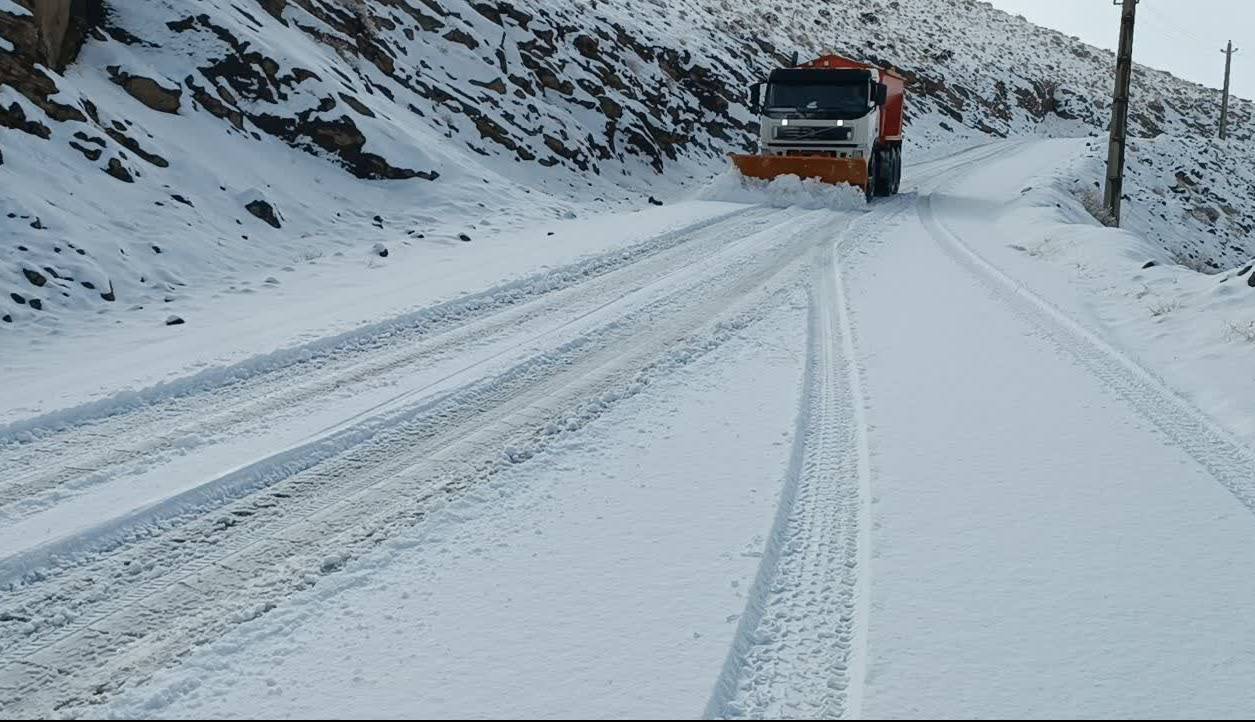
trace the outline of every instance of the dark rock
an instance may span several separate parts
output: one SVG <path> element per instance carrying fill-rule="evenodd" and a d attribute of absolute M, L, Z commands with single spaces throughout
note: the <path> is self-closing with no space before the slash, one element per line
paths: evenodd
<path fill-rule="evenodd" d="M 36 310 L 42 310 L 42 301 L 37 298 L 31 298 L 28 302 L 30 307 Z"/>
<path fill-rule="evenodd" d="M 72 140 L 68 141 L 68 145 L 83 154 L 91 162 L 97 161 L 101 156 L 103 152 L 100 148 L 88 148 Z"/>
<path fill-rule="evenodd" d="M 657 199 L 651 195 L 648 199 L 648 202 L 653 205 L 658 206 L 663 205 L 663 202 Z"/>
<path fill-rule="evenodd" d="M 4 314 L 0 319 L 1 320 L 6 323 L 12 323 L 13 320 L 11 315 L 7 314 Z"/>
<path fill-rule="evenodd" d="M 507 87 L 501 78 L 496 78 L 489 82 L 485 82 L 472 79 L 468 82 L 476 86 L 491 90 L 499 94 L 504 95 L 507 91 Z"/>
<path fill-rule="evenodd" d="M 107 128 L 106 133 L 121 145 L 139 156 L 147 162 L 153 165 L 161 168 L 165 168 L 169 166 L 168 161 L 161 157 L 142 148 L 137 141 L 118 130 L 111 128 Z"/>
<path fill-rule="evenodd" d="M 591 59 L 597 59 L 599 56 L 599 44 L 596 38 L 586 35 L 580 35 L 574 39 L 574 45 L 579 53 L 586 58 Z"/>
<path fill-rule="evenodd" d="M 461 30 L 455 28 L 446 33 L 443 37 L 447 40 L 463 45 L 469 49 L 473 50 L 479 48 L 479 43 L 473 37 Z"/>
<path fill-rule="evenodd" d="M 108 302 L 112 302 L 116 301 L 116 296 L 111 281 L 109 287 L 109 291 L 100 293 L 102 299 Z"/>
<path fill-rule="evenodd" d="M 286 0 L 258 0 L 263 9 L 274 18 L 284 22 L 282 16 L 286 4 Z"/>
<path fill-rule="evenodd" d="M 169 315 L 165 321 L 165 325 L 170 326 L 181 325 L 185 323 L 185 320 L 180 317 L 176 315 Z"/>
<path fill-rule="evenodd" d="M 1198 206 L 1191 210 L 1190 215 L 1203 223 L 1215 224 L 1220 218 L 1220 212 L 1214 208 L 1207 206 Z"/>
<path fill-rule="evenodd" d="M 135 76 L 119 71 L 116 66 L 110 66 L 109 70 L 112 80 L 123 87 L 131 96 L 152 110 L 169 114 L 177 114 L 181 105 L 182 90 L 176 87 L 172 89 L 164 87 L 154 80 L 143 76 Z"/>
<path fill-rule="evenodd" d="M 40 51 L 37 61 L 60 72 L 77 57 L 78 52 L 90 31 L 104 23 L 104 0 L 35 0 L 24 4 L 34 12 L 34 19 L 38 29 Z"/>
<path fill-rule="evenodd" d="M 22 270 L 23 274 L 29 282 L 37 287 L 43 287 L 47 282 L 47 277 L 37 271 L 23 268 Z"/>
<path fill-rule="evenodd" d="M 476 11 L 489 20 L 499 25 L 502 25 L 501 10 L 493 5 L 486 2 L 476 2 L 471 5 Z"/>
<path fill-rule="evenodd" d="M 121 181 L 128 183 L 133 183 L 134 179 L 130 171 L 123 165 L 119 159 L 115 157 L 109 160 L 107 168 L 104 169 L 107 174 Z"/>
<path fill-rule="evenodd" d="M 22 107 L 19 103 L 13 101 L 7 109 L 0 105 L 0 127 L 4 127 L 19 130 L 46 140 L 51 137 L 51 128 L 37 121 L 28 120 Z"/>
<path fill-rule="evenodd" d="M 471 241 L 471 237 L 466 233 L 462 233 L 458 235 L 459 240 L 464 241 L 462 242 L 467 242 Z"/>
<path fill-rule="evenodd" d="M 353 96 L 343 92 L 337 93 L 341 99 L 358 113 L 371 118 L 377 117 L 375 113 Z"/>
<path fill-rule="evenodd" d="M 312 141 L 314 145 L 339 157 L 345 166 L 355 177 L 373 180 L 400 180 L 418 178 L 435 181 L 440 175 L 434 171 L 423 172 L 393 166 L 381 156 L 362 151 L 367 139 L 349 116 L 345 115 L 332 119 L 314 117 L 310 111 L 304 111 L 295 118 L 291 118 L 260 113 L 248 117 L 262 130 L 284 140 L 295 147 L 306 148 L 308 141 Z"/>
<path fill-rule="evenodd" d="M 1157 266 L 1157 262 L 1152 260 L 1145 263 L 1141 268 L 1144 269 L 1148 269 Z"/>
<path fill-rule="evenodd" d="M 623 115 L 623 108 L 616 102 L 603 94 L 598 97 L 598 102 L 603 115 L 612 120 L 619 120 Z"/>
<path fill-rule="evenodd" d="M 194 82 L 193 78 L 189 75 L 184 81 L 191 90 L 193 99 L 207 110 L 211 115 L 229 121 L 236 130 L 242 131 L 244 127 L 244 116 L 242 112 L 227 105 Z"/>
<path fill-rule="evenodd" d="M 10 293 L 10 298 L 16 303 L 20 305 L 26 305 L 26 299 L 21 295 L 17 293 Z"/>
<path fill-rule="evenodd" d="M 281 224 L 276 215 L 274 208 L 267 202 L 263 200 L 255 200 L 248 203 L 245 207 L 251 214 L 275 228 L 281 228 Z"/>

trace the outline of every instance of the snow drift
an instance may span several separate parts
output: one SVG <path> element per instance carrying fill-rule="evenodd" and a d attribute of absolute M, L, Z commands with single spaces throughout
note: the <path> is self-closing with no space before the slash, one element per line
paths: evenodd
<path fill-rule="evenodd" d="M 803 179 L 795 175 L 785 175 L 769 181 L 744 177 L 735 171 L 728 171 L 712 180 L 697 195 L 698 199 L 760 205 L 781 208 L 795 207 L 808 210 L 859 210 L 867 208 L 864 193 L 861 189 L 846 185 L 833 186 L 814 179 Z"/>

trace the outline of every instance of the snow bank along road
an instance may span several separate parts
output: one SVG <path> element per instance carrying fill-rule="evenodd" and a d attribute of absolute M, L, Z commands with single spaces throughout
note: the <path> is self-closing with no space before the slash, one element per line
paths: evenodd
<path fill-rule="evenodd" d="M 0 428 L 0 715 L 300 715 L 342 715 L 577 714 L 759 716 L 1244 715 L 1255 661 L 1255 630 L 1244 607 L 1255 595 L 1255 456 L 1120 350 L 986 259 L 1015 239 L 997 221 L 1002 205 L 1069 150 L 1049 140 L 980 146 L 916 167 L 905 195 L 856 212 L 746 206 L 610 253 L 383 323 L 340 341 Z M 367 609 L 394 587 L 427 596 L 346 628 L 326 607 L 330 596 Z M 410 649 L 403 658 L 379 641 L 380 629 Z M 581 481 L 595 474 L 614 482 L 592 495 Z M 533 588 L 549 595 L 508 617 Z M 370 579 L 373 597 L 335 580 Z M 529 505 L 508 501 L 528 487 L 538 489 Z M 678 420 L 642 423 L 665 408 Z M 345 662 L 318 645 L 333 638 Z M 430 627 L 442 616 L 458 633 Z M 454 592 L 476 589 L 481 605 Z"/>

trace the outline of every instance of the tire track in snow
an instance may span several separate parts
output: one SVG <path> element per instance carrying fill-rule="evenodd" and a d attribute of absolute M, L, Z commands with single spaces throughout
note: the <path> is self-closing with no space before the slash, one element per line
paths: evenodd
<path fill-rule="evenodd" d="M 196 517 L 371 442 L 397 428 L 438 413 L 445 424 L 450 423 L 450 414 L 477 413 L 486 404 L 481 390 L 532 373 L 531 367 L 547 363 L 555 353 L 573 353 L 604 336 L 620 333 L 621 320 L 613 314 L 628 312 L 632 318 L 663 308 L 694 288 L 684 284 L 710 285 L 722 279 L 734 278 L 752 261 L 722 256 L 745 252 L 741 246 L 754 246 L 755 235 L 770 239 L 771 230 L 760 230 L 744 238 L 726 241 L 716 236 L 721 245 L 716 252 L 701 248 L 700 262 L 717 269 L 714 278 L 702 278 L 699 266 L 687 264 L 664 271 L 652 270 L 649 282 L 633 288 L 614 288 L 614 300 L 600 303 L 578 317 L 585 325 L 601 323 L 589 332 L 577 325 L 566 331 L 569 342 L 558 336 L 548 340 L 550 347 L 540 351 L 523 348 L 547 335 L 531 336 L 515 347 L 530 355 L 503 372 L 477 375 L 481 360 L 464 367 L 442 380 L 458 384 L 450 389 L 424 397 L 409 391 L 419 399 L 374 416 L 355 418 L 343 428 L 273 454 L 177 494 L 50 543 L 0 559 L 0 587 L 21 583 L 23 575 L 38 574 L 41 566 L 71 564 L 76 556 L 105 552 L 111 546 L 161 530 L 183 518 Z M 651 299 L 650 293 L 660 289 L 663 295 Z M 634 310 L 632 304 L 645 304 Z"/>
<path fill-rule="evenodd" d="M 282 480 L 214 515 L 160 530 L 97 558 L 56 571 L 8 595 L 9 614 L 43 615 L 46 623 L 21 636 L 9 628 L 0 633 L 0 706 L 5 714 L 37 715 L 99 701 L 137 675 L 173 662 L 192 645 L 215 639 L 234 625 L 261 615 L 293 593 L 464 494 L 470 494 L 499 469 L 529 458 L 548 443 L 557 428 L 577 429 L 660 374 L 712 350 L 794 292 L 803 261 L 830 232 L 831 215 L 814 215 L 782 238 L 765 231 L 746 248 L 706 259 L 707 273 L 690 270 L 667 293 L 555 349 L 544 350 L 502 375 L 467 387 L 358 448 Z"/>
<path fill-rule="evenodd" d="M 213 441 L 250 433 L 254 424 L 272 421 L 267 417 L 360 385 L 379 385 L 383 378 L 479 347 L 531 324 L 552 323 L 552 318 L 577 317 L 581 308 L 596 305 L 630 287 L 697 260 L 726 234 L 747 234 L 769 222 L 769 216 L 746 209 L 657 236 L 630 247 L 541 274 L 512 290 L 494 289 L 460 301 L 458 307 L 427 309 L 406 328 L 391 328 L 320 356 L 294 359 L 290 365 L 198 393 L 182 395 L 94 423 L 77 426 L 17 447 L 9 462 L 0 465 L 0 521 L 10 522 L 37 512 L 83 490 L 117 477 L 139 464 L 149 466 L 162 455 L 180 454 Z"/>
<path fill-rule="evenodd" d="M 1092 373 L 1110 390 L 1190 456 L 1251 511 L 1255 513 L 1255 452 L 1182 397 L 1154 373 L 986 260 L 943 222 L 933 206 L 933 198 L 927 194 L 921 198 L 918 212 L 922 223 L 946 254 L 967 271 L 1006 307 L 1042 333 L 1043 337 Z"/>
<path fill-rule="evenodd" d="M 911 206 L 905 198 L 885 203 L 886 213 L 858 222 L 817 256 L 810 293 L 808 357 L 791 462 L 778 503 L 777 515 L 728 656 L 705 711 L 706 718 L 828 718 L 856 716 L 860 708 L 867 626 L 866 610 L 870 540 L 868 516 L 871 471 L 862 379 L 838 256 L 848 243 L 882 231 Z M 877 230 L 854 232 L 875 222 Z"/>
<path fill-rule="evenodd" d="M 813 718 L 856 717 L 860 714 L 865 668 L 870 572 L 870 495 L 871 471 L 862 376 L 857 360 L 855 331 L 848 307 L 839 260 L 842 251 L 859 240 L 869 240 L 893 227 L 898 218 L 915 207 L 913 193 L 884 201 L 830 244 L 830 253 L 817 264 L 811 291 L 810 346 L 791 464 L 783 486 L 775 520 L 728 655 L 705 711 L 706 718 Z M 1006 152 L 1002 144 L 972 146 L 919 165 L 908 180 L 926 188 L 960 168 L 977 164 Z"/>

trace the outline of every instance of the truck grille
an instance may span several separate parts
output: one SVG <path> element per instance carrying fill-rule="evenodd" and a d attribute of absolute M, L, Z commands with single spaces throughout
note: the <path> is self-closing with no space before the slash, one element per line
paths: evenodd
<path fill-rule="evenodd" d="M 775 140 L 820 141 L 844 141 L 850 138 L 852 129 L 848 127 L 818 127 L 796 126 L 784 126 L 775 128 Z"/>

